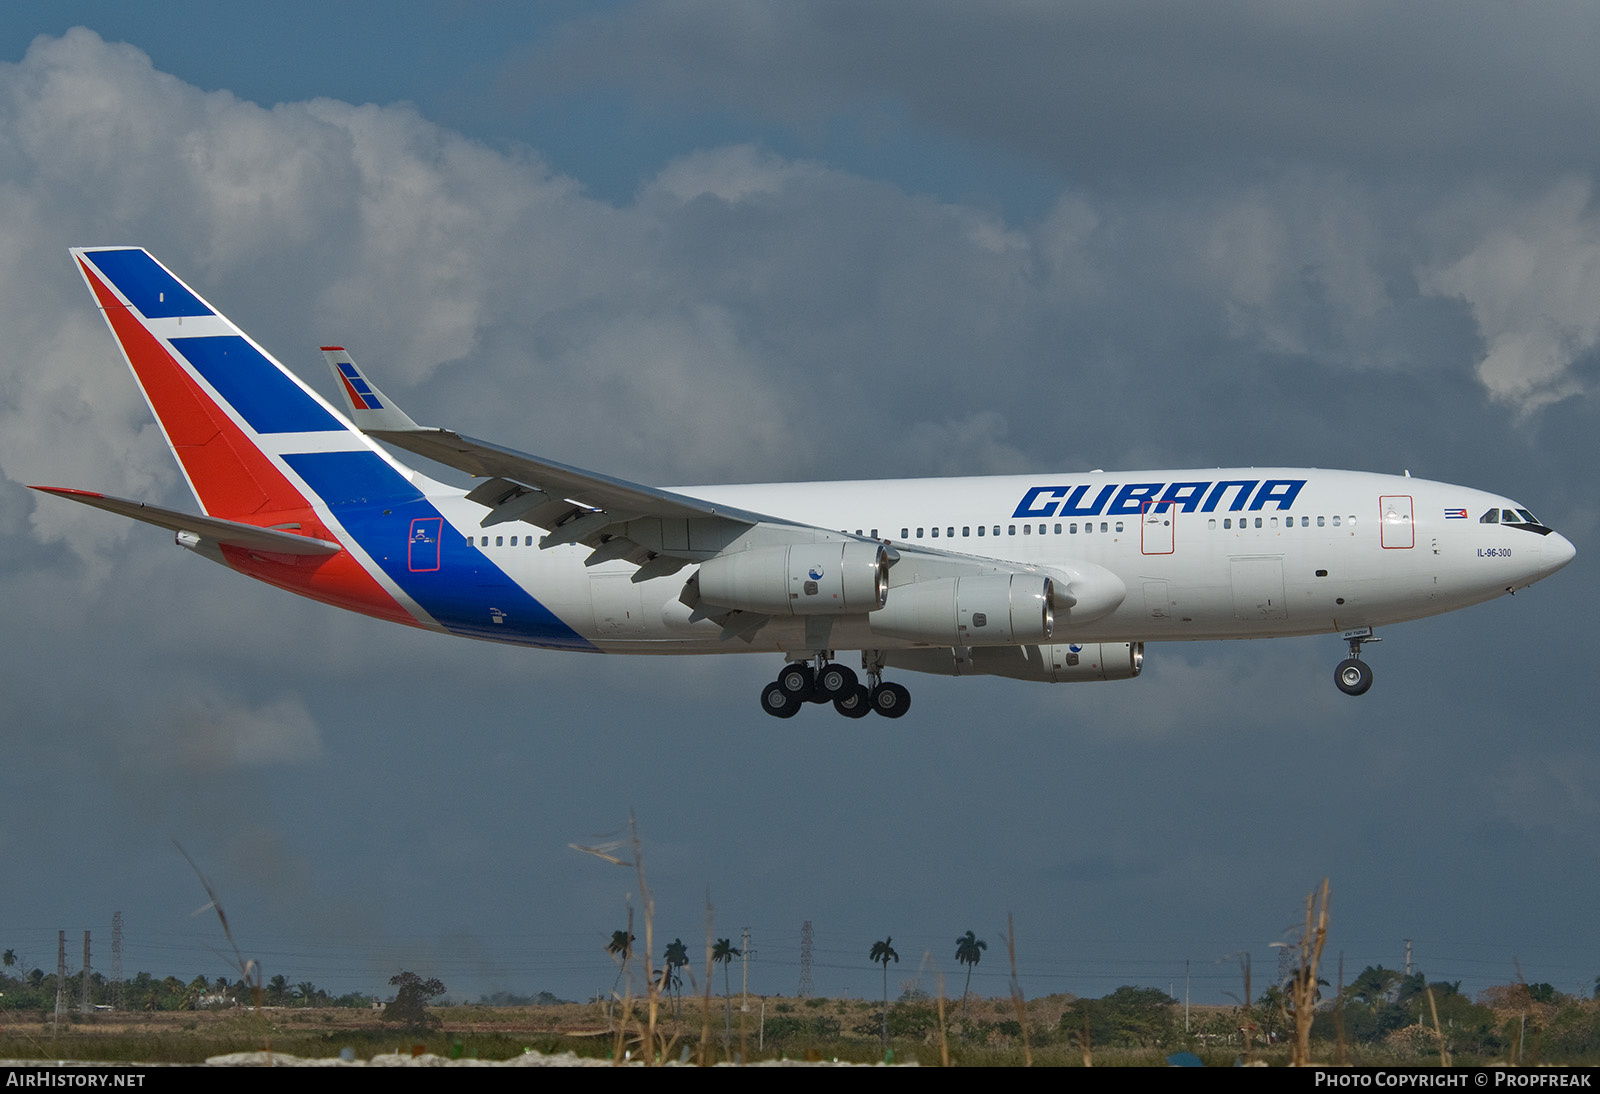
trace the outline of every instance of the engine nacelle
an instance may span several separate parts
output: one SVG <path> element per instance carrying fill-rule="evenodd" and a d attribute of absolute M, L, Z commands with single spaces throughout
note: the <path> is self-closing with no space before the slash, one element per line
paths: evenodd
<path fill-rule="evenodd" d="M 1002 647 L 899 650 L 885 651 L 885 663 L 890 666 L 925 673 L 945 675 L 993 675 L 1022 680 L 1053 683 L 1131 679 L 1142 672 L 1144 643 L 1051 644 Z"/>
<path fill-rule="evenodd" d="M 1052 579 L 1036 574 L 1003 574 L 932 580 L 899 586 L 891 590 L 886 606 L 868 618 L 869 625 L 875 635 L 952 646 L 987 646 L 1049 641 L 1054 627 Z"/>
<path fill-rule="evenodd" d="M 701 600 L 710 604 L 773 615 L 816 615 L 876 612 L 884 606 L 888 587 L 889 556 L 883 545 L 856 541 L 835 541 L 755 548 L 714 557 L 701 564 L 697 577 Z"/>

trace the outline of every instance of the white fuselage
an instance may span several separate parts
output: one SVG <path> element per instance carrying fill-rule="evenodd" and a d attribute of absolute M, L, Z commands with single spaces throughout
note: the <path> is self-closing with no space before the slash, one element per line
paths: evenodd
<path fill-rule="evenodd" d="M 1516 512 L 1516 502 L 1483 491 L 1403 476 L 1328 470 L 1268 468 L 1089 473 L 1072 475 L 704 486 L 681 488 L 683 494 L 885 542 L 1045 568 L 1090 563 L 1120 577 L 1127 594 L 1115 611 L 1090 623 L 1057 625 L 1056 642 L 1149 641 L 1249 638 L 1340 632 L 1418 618 L 1478 603 L 1522 588 L 1569 562 L 1575 550 L 1560 534 L 1481 520 L 1491 510 Z M 460 536 L 473 536 L 488 560 L 597 648 L 608 652 L 657 653 L 805 650 L 805 624 L 798 618 L 774 618 L 747 642 L 730 641 L 711 620 L 690 621 L 682 574 L 633 583 L 634 566 L 617 561 L 586 567 L 587 548 L 572 546 L 540 550 L 516 524 L 479 528 L 485 509 L 458 496 L 429 495 Z M 836 620 L 829 644 L 840 649 L 931 646 L 877 635 L 865 613 Z M 918 580 L 918 553 L 909 553 L 891 570 L 891 589 Z"/>

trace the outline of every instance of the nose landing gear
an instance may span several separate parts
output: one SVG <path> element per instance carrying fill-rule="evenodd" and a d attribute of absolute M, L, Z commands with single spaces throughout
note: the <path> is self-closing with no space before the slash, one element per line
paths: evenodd
<path fill-rule="evenodd" d="M 1342 636 L 1349 644 L 1349 657 L 1338 664 L 1335 673 L 1335 682 L 1339 689 L 1346 694 L 1356 696 L 1366 693 L 1372 685 L 1374 677 L 1373 671 L 1361 658 L 1361 648 L 1364 643 L 1380 641 L 1370 627 L 1344 632 Z"/>

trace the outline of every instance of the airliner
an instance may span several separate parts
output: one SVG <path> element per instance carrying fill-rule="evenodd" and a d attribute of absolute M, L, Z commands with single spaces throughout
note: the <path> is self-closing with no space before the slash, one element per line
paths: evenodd
<path fill-rule="evenodd" d="M 337 345 L 322 348 L 344 406 L 336 409 L 143 249 L 111 246 L 70 251 L 199 503 L 199 515 L 80 489 L 33 488 L 172 531 L 178 545 L 248 576 L 337 607 L 432 631 L 536 648 L 628 654 L 759 652 L 781 656 L 782 670 L 759 693 L 764 712 L 788 718 L 808 704 L 830 704 L 845 717 L 904 715 L 911 695 L 889 672 L 998 676 L 1039 682 L 1114 681 L 1140 675 L 1147 642 L 1338 634 L 1348 647 L 1334 680 L 1347 695 L 1365 694 L 1374 678 L 1361 653 L 1378 627 L 1467 607 L 1526 587 L 1570 563 L 1576 548 L 1519 502 L 1489 492 L 1401 475 L 1300 468 L 1230 468 L 657 488 L 574 467 L 415 422 Z M 391 449 L 432 460 L 478 480 L 465 492 L 408 467 Z M 838 656 L 859 650 L 860 673 Z"/>

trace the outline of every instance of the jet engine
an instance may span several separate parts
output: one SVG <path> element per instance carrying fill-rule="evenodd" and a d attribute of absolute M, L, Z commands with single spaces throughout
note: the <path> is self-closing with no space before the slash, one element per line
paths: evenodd
<path fill-rule="evenodd" d="M 1007 647 L 891 650 L 884 652 L 886 665 L 913 671 L 945 675 L 993 675 L 1022 680 L 1054 683 L 1130 679 L 1141 674 L 1144 654 L 1144 642 L 1108 643 L 1025 645 Z"/>
<path fill-rule="evenodd" d="M 877 612 L 886 602 L 890 556 L 883 545 L 856 541 L 826 541 L 757 548 L 717 556 L 702 563 L 697 574 L 700 599 L 709 604 L 771 615 L 817 615 Z"/>
<path fill-rule="evenodd" d="M 891 590 L 885 607 L 868 618 L 869 627 L 877 635 L 940 645 L 985 646 L 1049 641 L 1054 628 L 1054 583 L 1046 576 L 1019 573 L 939 579 L 898 586 Z"/>

